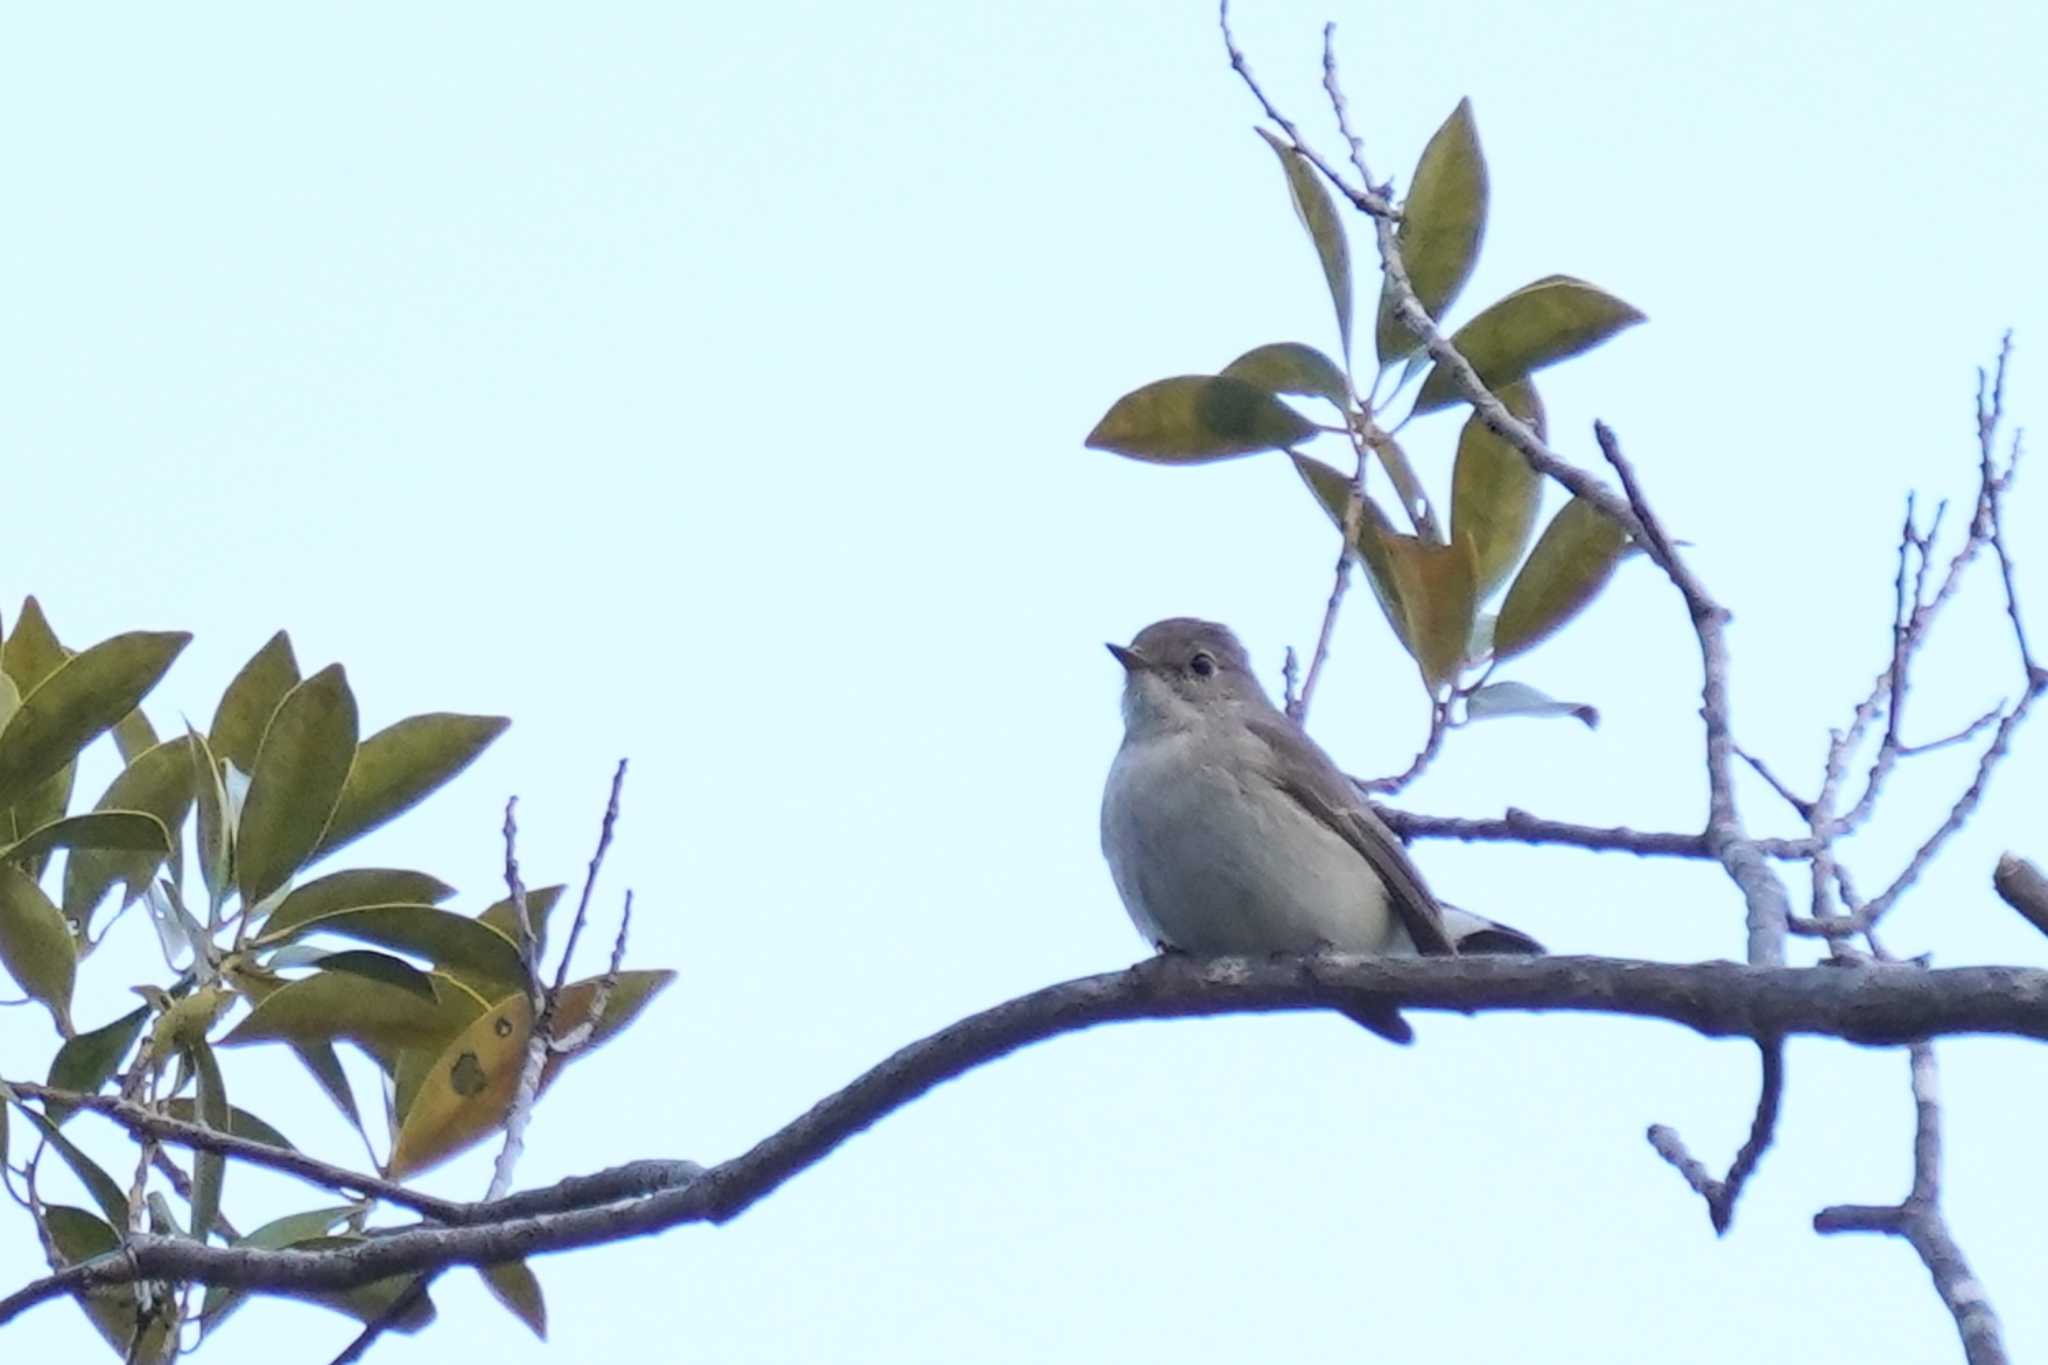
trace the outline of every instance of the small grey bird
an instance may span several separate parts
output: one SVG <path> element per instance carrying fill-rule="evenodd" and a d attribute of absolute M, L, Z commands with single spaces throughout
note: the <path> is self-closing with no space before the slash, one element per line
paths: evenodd
<path fill-rule="evenodd" d="M 1129 646 L 1107 646 L 1126 671 L 1122 702 L 1126 733 L 1106 782 L 1101 817 L 1102 846 L 1120 896 L 1140 933 L 1158 948 L 1200 956 L 1302 954 L 1328 950 L 1377 955 L 1543 952 L 1542 945 L 1519 931 L 1436 901 L 1399 841 L 1334 762 L 1261 689 L 1239 640 L 1222 624 L 1174 617 L 1146 627 Z M 1408 1028 L 1392 1011 L 1359 1018 L 1369 1027 L 1405 1041 Z"/>

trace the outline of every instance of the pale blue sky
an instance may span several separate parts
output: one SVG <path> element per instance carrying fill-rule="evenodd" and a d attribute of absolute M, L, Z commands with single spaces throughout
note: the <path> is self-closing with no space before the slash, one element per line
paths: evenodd
<path fill-rule="evenodd" d="M 1168 471 L 1081 449 L 1080 439 L 1118 393 L 1279 339 L 1334 344 L 1323 287 L 1204 5 L 1030 4 L 17 10 L 0 53 L 11 190 L 0 438 L 9 474 L 0 610 L 35 591 L 70 644 L 145 625 L 198 633 L 151 707 L 203 721 L 240 660 L 283 625 L 308 666 L 345 661 L 370 726 L 432 708 L 506 713 L 514 728 L 454 789 L 350 857 L 435 871 L 477 906 L 496 897 L 501 802 L 518 792 L 534 881 L 577 874 L 618 755 L 634 763 L 605 896 L 637 889 L 634 959 L 683 974 L 639 1029 L 563 1081 L 531 1130 L 526 1183 L 646 1155 L 726 1158 L 912 1037 L 1011 995 L 1140 954 L 1095 850 L 1099 783 L 1117 741 L 1116 670 L 1099 645 L 1170 613 L 1232 621 L 1266 669 L 1311 637 L 1329 581 L 1330 529 L 1279 457 Z M 1720 1166 L 1749 1124 L 1754 1053 L 1659 1026 L 1554 1017 L 1420 1018 L 1420 1046 L 1398 1053 L 1327 1017 L 1124 1026 L 1060 1040 L 985 1069 L 891 1118 L 733 1224 L 542 1261 L 554 1341 L 541 1348 L 461 1274 L 436 1290 L 444 1322 L 376 1358 L 799 1360 L 1948 1360 L 1953 1330 L 1903 1244 L 1813 1237 L 1814 1208 L 1903 1192 L 1910 1118 L 1902 1055 L 1795 1045 L 1783 1129 L 1724 1243 L 1641 1131 L 1663 1120 Z M 1379 6 L 1243 2 L 1237 32 L 1275 97 L 1334 152 L 1318 86 L 1321 19 L 1337 18 L 1351 102 L 1377 173 L 1404 175 L 1436 122 L 1469 94 L 1492 168 L 1494 216 L 1464 311 L 1553 270 L 1588 276 L 1645 310 L 1651 323 L 1545 380 L 1556 443 L 1589 460 L 1591 418 L 1610 420 L 1735 623 L 1739 733 L 1800 784 L 1882 656 L 1903 490 L 1969 496 L 1971 370 L 2015 327 L 2017 416 L 2045 410 L 2039 17 L 2013 5 Z M 1637 561 L 1582 624 L 1512 672 L 1605 712 L 1603 728 L 1516 721 L 1459 735 L 1411 804 L 1676 829 L 1701 818 L 1694 647 L 1675 596 Z M 1687 959 L 1740 955 L 1740 905 L 1708 871 L 1570 852 L 1424 845 L 1417 856 L 1445 896 L 1523 924 L 1562 950 Z M 1952 1219 L 2024 1359 L 2044 1353 L 2041 1048 L 1984 1042 L 1945 1047 Z M 2048 851 L 2042 734 L 2028 734 L 1978 820 L 1894 921 L 1892 944 L 1951 963 L 2048 959 L 1986 885 L 1999 849 Z M 1422 735 L 1420 694 L 1369 605 L 1354 599 L 1312 729 L 1358 772 L 1399 767 Z M 1939 637 L 1911 727 L 1923 738 L 2013 690 L 1990 582 Z M 353 1325 L 296 1305 L 247 1309 L 206 1350 L 212 1360 L 325 1359 Z M 1965 756 L 1942 755 L 1900 784 L 1898 817 L 1856 843 L 1865 885 L 1885 879 L 1960 783 Z M 305 1145 L 347 1158 L 338 1125 L 292 1071 L 247 1055 L 229 1088 Z M 2048 633 L 2048 490 L 2028 473 L 2011 513 L 2038 634 Z M 156 952 L 140 922 L 87 973 L 80 1017 L 111 1016 Z M 9 1356 L 102 1348 L 62 1303 L 10 1329 Z M 38 1074 L 51 1043 L 35 1014 L 0 1014 L 0 1075 Z M 246 1224 L 319 1196 L 238 1172 L 227 1205 Z M 40 1270 L 24 1218 L 0 1210 L 0 1285 Z M 1417 423 L 1410 451 L 1440 481 L 1456 420 Z M 489 1178 L 483 1153 L 428 1178 L 442 1194 L 474 1196 Z"/>

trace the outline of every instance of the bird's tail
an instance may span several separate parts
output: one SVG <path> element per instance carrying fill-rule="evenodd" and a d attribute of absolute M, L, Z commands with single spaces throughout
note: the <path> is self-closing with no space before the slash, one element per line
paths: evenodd
<path fill-rule="evenodd" d="M 1446 930 L 1460 955 L 1496 955 L 1500 954 L 1541 955 L 1547 951 L 1541 943 L 1518 929 L 1446 904 L 1443 908 Z"/>

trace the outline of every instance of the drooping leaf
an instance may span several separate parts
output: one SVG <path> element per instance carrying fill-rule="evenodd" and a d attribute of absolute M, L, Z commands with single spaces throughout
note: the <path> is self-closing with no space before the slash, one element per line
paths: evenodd
<path fill-rule="evenodd" d="M 295 887 L 264 922 L 264 937 L 281 939 L 303 922 L 342 910 L 389 904 L 435 904 L 454 895 L 454 889 L 426 874 L 410 870 L 367 868 L 338 871 Z"/>
<path fill-rule="evenodd" d="M 190 1213 L 190 1233 L 195 1241 L 206 1242 L 218 1217 L 226 1166 L 226 1158 L 217 1152 L 201 1150 L 194 1153 Z M 202 1037 L 186 1045 L 185 1053 L 193 1068 L 197 1083 L 197 1111 L 201 1124 L 218 1132 L 228 1132 L 230 1128 L 230 1111 L 220 1070 L 213 1052 Z"/>
<path fill-rule="evenodd" d="M 1324 397 L 1343 410 L 1351 406 L 1350 384 L 1343 370 L 1332 360 L 1314 347 L 1294 342 L 1280 342 L 1257 347 L 1233 360 L 1221 372 L 1224 377 L 1235 378 L 1273 392 Z"/>
<path fill-rule="evenodd" d="M 1348 358 L 1351 353 L 1353 314 L 1353 295 L 1348 241 L 1334 203 L 1315 168 L 1301 154 L 1267 129 L 1256 129 L 1279 157 L 1295 209 L 1317 252 L 1334 307 L 1343 353 Z"/>
<path fill-rule="evenodd" d="M 1488 203 L 1488 175 L 1469 101 L 1464 98 L 1426 144 L 1411 181 L 1396 234 L 1403 262 L 1418 300 L 1433 320 L 1441 318 L 1469 278 L 1483 239 Z M 1377 351 L 1383 368 L 1413 353 L 1421 342 L 1397 319 L 1390 287 L 1383 285 L 1376 328 Z"/>
<path fill-rule="evenodd" d="M 1467 720 L 1507 716 L 1526 716 L 1539 717 L 1570 716 L 1583 722 L 1589 729 L 1598 727 L 1598 709 L 1586 704 L 1557 701 L 1531 686 L 1513 680 L 1488 684 L 1473 691 L 1466 699 Z"/>
<path fill-rule="evenodd" d="M 1404 514 L 1412 525 L 1420 527 L 1426 523 L 1425 512 L 1428 507 L 1428 500 L 1423 488 L 1398 440 L 1390 433 L 1378 430 L 1368 431 L 1367 441 L 1375 456 L 1386 471 L 1404 509 Z"/>
<path fill-rule="evenodd" d="M 382 1321 L 405 1296 L 415 1293 L 416 1275 L 407 1273 L 376 1281 L 352 1289 L 337 1291 L 313 1291 L 291 1296 L 331 1309 L 362 1322 Z M 432 1323 L 437 1313 L 427 1290 L 419 1289 L 412 1305 L 389 1318 L 387 1330 L 409 1335 Z M 292 1244 L 293 1248 L 310 1252 L 332 1251 L 361 1244 L 366 1238 L 349 1234 L 308 1239 Z"/>
<path fill-rule="evenodd" d="M 111 1080 L 135 1044 L 149 1016 L 149 1007 L 145 1005 L 100 1027 L 68 1038 L 60 1047 L 52 1061 L 46 1081 L 51 1088 L 84 1094 L 95 1094 Z M 46 1105 L 46 1112 L 53 1122 L 62 1125 L 76 1110 L 53 1102 Z"/>
<path fill-rule="evenodd" d="M 22 1107 L 18 1111 L 39 1133 L 72 1171 L 110 1223 L 125 1227 L 128 1213 L 126 1196 L 122 1188 L 108 1173 L 61 1133 L 54 1122 L 32 1109 Z"/>
<path fill-rule="evenodd" d="M 1290 457 L 1298 474 L 1329 518 L 1340 531 L 1344 530 L 1352 495 L 1351 480 L 1340 471 L 1310 457 L 1290 451 Z"/>
<path fill-rule="evenodd" d="M 497 982 L 502 989 L 525 989 L 526 974 L 518 948 L 493 928 L 468 917 L 423 905 L 384 905 L 338 911 L 300 922 L 289 931 L 292 938 L 309 933 L 332 933 L 417 955 L 439 964 Z M 280 940 L 275 932 L 263 935 L 263 944 Z"/>
<path fill-rule="evenodd" d="M 295 1146 L 276 1128 L 252 1113 L 230 1105 L 225 1131 L 236 1137 L 286 1150 L 296 1150 Z M 194 1099 L 181 1097 L 167 1100 L 164 1107 L 167 1117 L 186 1122 L 197 1122 L 198 1109 Z"/>
<path fill-rule="evenodd" d="M 325 1236 L 360 1211 L 360 1205 L 346 1205 L 289 1214 L 262 1225 L 233 1242 L 236 1247 L 269 1250 L 283 1249 Z M 217 1285 L 208 1287 L 200 1314 L 203 1334 L 212 1334 L 246 1299 L 246 1291 Z"/>
<path fill-rule="evenodd" d="M 347 1077 L 332 1042 L 293 1043 L 293 1051 L 323 1092 L 359 1133 L 363 1130 L 361 1118 Z"/>
<path fill-rule="evenodd" d="M 1365 577 L 1390 629 L 1401 646 L 1414 658 L 1415 648 L 1411 641 L 1407 613 L 1402 601 L 1400 584 L 1396 575 L 1393 556 L 1388 547 L 1395 533 L 1388 518 L 1369 495 L 1363 500 L 1356 537 L 1353 546 L 1365 568 Z"/>
<path fill-rule="evenodd" d="M 395 1139 L 386 1169 L 388 1177 L 399 1180 L 431 1167 L 489 1135 L 504 1121 L 516 1094 L 532 1028 L 532 1007 L 524 994 L 515 994 L 500 1001 L 445 1046 L 425 1073 Z"/>
<path fill-rule="evenodd" d="M 1484 601 L 1506 580 L 1527 546 L 1541 501 L 1542 479 L 1518 450 L 1482 423 L 1476 413 L 1469 417 L 1460 436 L 1452 477 L 1452 537 L 1470 539 L 1476 552 L 1478 597 Z M 1530 381 L 1523 378 L 1498 391 L 1504 406 L 1543 436 L 1546 430 L 1541 400 Z"/>
<path fill-rule="evenodd" d="M 360 744 L 316 856 L 327 855 L 409 809 L 469 766 L 510 724 L 506 717 L 432 713 L 406 718 L 378 732 Z"/>
<path fill-rule="evenodd" d="M 1316 433 L 1316 426 L 1265 389 L 1235 378 L 1216 376 L 1180 376 L 1150 383 L 1121 397 L 1087 436 L 1085 445 L 1155 463 L 1178 464 L 1200 463 L 1298 444 Z"/>
<path fill-rule="evenodd" d="M 247 661 L 223 693 L 208 731 L 209 746 L 216 757 L 233 763 L 240 772 L 253 773 L 260 744 L 278 704 L 302 680 L 288 634 L 279 630 Z"/>
<path fill-rule="evenodd" d="M 489 1292 L 531 1330 L 538 1339 L 545 1340 L 547 1319 L 544 1297 L 536 1276 L 524 1260 L 477 1267 Z"/>
<path fill-rule="evenodd" d="M 1623 330 L 1645 320 L 1644 315 L 1625 302 L 1579 279 L 1555 274 L 1527 285 L 1498 301 L 1456 331 L 1450 341 L 1493 391 L 1548 365 L 1590 349 Z M 1420 415 L 1449 405 L 1461 398 L 1450 372 L 1439 363 L 1425 378 L 1412 410 Z"/>
<path fill-rule="evenodd" d="M 24 695 L 20 704 L 0 732 L 0 804 L 11 805 L 28 794 L 36 785 L 65 767 L 83 747 L 126 715 L 157 682 L 191 637 L 183 632 L 134 632 L 111 638 L 67 659 Z"/>
<path fill-rule="evenodd" d="M 30 877 L 16 866 L 0 863 L 0 963 L 27 994 L 48 1007 L 61 1033 L 70 1034 L 69 1008 L 76 970 L 76 951 L 69 927 L 58 909 Z"/>
<path fill-rule="evenodd" d="M 1405 640 L 1432 694 L 1456 677 L 1463 663 L 1476 609 L 1476 561 L 1470 542 L 1460 540 L 1448 546 L 1432 544 L 1411 536 L 1388 533 L 1369 527 L 1365 535 L 1379 537 L 1397 593 L 1405 626 Z"/>
<path fill-rule="evenodd" d="M 145 1316 L 135 1285 L 109 1285 L 88 1290 L 73 1296 L 101 1336 L 124 1361 L 159 1361 L 165 1359 L 170 1343 L 169 1296 L 160 1296 L 156 1310 Z M 49 1204 L 39 1210 L 42 1229 L 64 1266 L 75 1265 L 117 1250 L 120 1239 L 113 1226 L 85 1210 L 66 1205 Z"/>
<path fill-rule="evenodd" d="M 356 752 L 358 710 L 341 665 L 330 665 L 294 687 L 278 705 L 259 747 L 235 840 L 235 875 L 244 906 L 252 906 L 286 883 L 317 849 L 336 807 Z"/>
<path fill-rule="evenodd" d="M 132 759 L 96 804 L 95 811 L 141 811 L 153 816 L 170 836 L 171 881 L 178 881 L 179 836 L 194 799 L 195 771 L 189 740 L 181 737 L 152 747 Z M 92 910 L 116 881 L 124 884 L 123 904 L 142 894 L 167 858 L 163 852 L 147 850 L 129 854 L 99 851 L 74 852 L 66 861 L 63 897 L 64 913 L 75 924 L 83 926 Z"/>
<path fill-rule="evenodd" d="M 1507 591 L 1494 632 L 1494 658 L 1503 661 L 1527 651 L 1560 628 L 1596 596 L 1611 576 L 1627 544 L 1626 531 L 1584 499 L 1574 498 L 1551 520 Z"/>

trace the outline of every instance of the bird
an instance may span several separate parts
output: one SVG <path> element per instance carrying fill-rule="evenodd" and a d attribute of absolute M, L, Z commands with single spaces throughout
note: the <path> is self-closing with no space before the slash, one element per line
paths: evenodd
<path fill-rule="evenodd" d="M 1159 951 L 1199 956 L 1309 954 L 1332 951 L 1380 956 L 1542 953 L 1543 946 L 1522 931 L 1438 901 L 1399 840 L 1339 766 L 1263 690 L 1237 637 L 1221 623 L 1180 616 L 1148 625 L 1127 645 L 1107 645 L 1124 671 L 1122 702 L 1125 733 L 1104 785 L 1100 841 L 1117 890 L 1137 931 Z M 1403 1042 L 1412 1034 L 1394 1010 L 1353 1012 L 1360 1023 Z"/>

